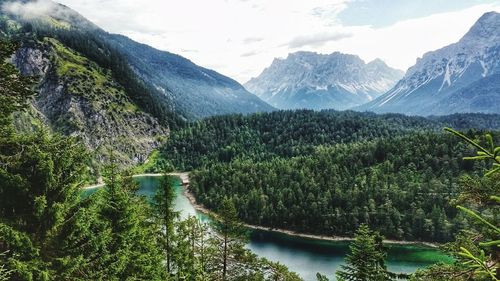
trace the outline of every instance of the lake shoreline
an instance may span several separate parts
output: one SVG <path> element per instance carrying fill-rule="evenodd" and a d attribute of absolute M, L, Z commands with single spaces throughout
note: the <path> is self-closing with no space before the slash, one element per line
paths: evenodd
<path fill-rule="evenodd" d="M 336 242 L 354 241 L 354 238 L 348 237 L 335 236 L 319 235 L 302 233 L 290 230 L 283 229 L 277 228 L 266 227 L 262 226 L 243 223 L 244 226 L 250 229 L 257 230 L 267 231 L 272 232 L 283 234 L 295 237 L 318 240 Z M 218 215 L 201 204 L 197 202 L 195 196 L 188 185 L 184 185 L 183 188 L 183 194 L 190 202 L 196 210 L 206 215 L 216 218 Z M 438 248 L 439 244 L 435 243 L 398 240 L 385 239 L 383 242 L 386 244 L 395 245 L 408 245 L 423 246 L 431 248 Z"/>
<path fill-rule="evenodd" d="M 164 176 L 164 174 L 156 173 L 142 173 L 144 174 L 140 174 L 132 175 L 132 178 L 145 177 L 160 177 Z M 88 186 L 82 187 L 82 190 L 86 190 L 91 189 L 100 188 L 105 186 L 105 183 L 101 180 L 96 183 L 92 185 Z M 166 174 L 169 175 L 181 178 L 185 177 L 189 174 L 187 173 L 170 173 Z"/>
<path fill-rule="evenodd" d="M 318 240 L 336 242 L 349 241 L 353 241 L 355 238 L 349 237 L 319 235 L 302 233 L 290 230 L 284 229 L 260 226 L 244 223 L 243 225 L 249 229 L 273 232 L 301 238 Z M 189 184 L 189 172 L 174 172 L 167 175 L 178 177 L 181 181 L 183 188 L 183 194 L 189 201 L 195 210 L 212 217 L 217 217 L 216 213 L 210 210 L 201 204 L 197 202 L 195 196 L 191 190 Z M 431 248 L 437 248 L 441 245 L 437 243 L 426 242 L 410 241 L 385 239 L 383 242 L 391 245 L 408 245 L 423 246 Z M 160 177 L 165 174 L 153 173 L 146 173 L 142 174 L 133 175 L 132 178 L 145 177 Z M 103 187 L 105 183 L 100 183 L 93 185 L 81 188 L 85 190 Z"/>

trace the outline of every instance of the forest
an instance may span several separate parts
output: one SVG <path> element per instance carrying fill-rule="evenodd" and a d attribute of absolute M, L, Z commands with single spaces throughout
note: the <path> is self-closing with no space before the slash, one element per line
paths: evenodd
<path fill-rule="evenodd" d="M 180 170 L 188 171 L 220 162 L 227 163 L 237 159 L 250 159 L 254 161 L 260 161 L 269 160 L 276 157 L 287 158 L 311 154 L 318 145 L 331 145 L 353 143 L 400 136 L 418 132 L 441 132 L 444 127 L 450 127 L 460 130 L 487 130 L 500 128 L 500 116 L 483 114 L 458 114 L 447 116 L 425 118 L 421 117 L 411 117 L 399 114 L 390 114 L 378 115 L 371 113 L 362 113 L 350 111 L 339 112 L 332 110 L 317 112 L 310 110 L 298 110 L 296 111 L 279 111 L 268 113 L 253 114 L 248 116 L 238 115 L 216 116 L 192 123 L 186 124 L 184 128 L 173 132 L 161 151 L 168 163 L 161 162 L 166 166 Z"/>
<path fill-rule="evenodd" d="M 366 142 L 317 147 L 310 155 L 287 159 L 277 158 L 263 162 L 255 162 L 251 160 L 236 160 L 230 163 L 215 163 L 192 174 L 191 186 L 199 201 L 208 207 L 216 209 L 225 196 L 230 196 L 235 202 L 242 220 L 248 223 L 292 230 L 308 233 L 341 236 L 351 236 L 361 224 L 366 224 L 391 239 L 447 242 L 451 240 L 458 230 L 466 226 L 462 216 L 457 215 L 457 210 L 447 202 L 459 194 L 459 187 L 455 179 L 465 173 L 475 173 L 484 169 L 484 165 L 460 160 L 463 156 L 471 154 L 471 149 L 447 135 L 432 133 L 416 133 L 405 136 Z"/>
<path fill-rule="evenodd" d="M 157 167 L 191 171 L 191 188 L 199 202 L 216 211 L 226 195 L 235 201 L 240 219 L 247 223 L 308 233 L 341 236 L 352 236 L 360 225 L 365 224 L 391 239 L 416 241 L 443 242 L 451 241 L 459 230 L 467 226 L 463 216 L 448 202 L 461 192 L 456 179 L 467 173 L 479 175 L 485 168 L 484 163 L 464 161 L 462 157 L 471 153 L 472 149 L 441 130 L 448 126 L 464 131 L 473 138 L 483 134 L 474 127 L 485 130 L 498 129 L 500 119 L 497 115 L 465 114 L 425 118 L 394 114 L 378 115 L 367 113 L 304 110 L 300 111 L 283 111 L 246 116 L 238 115 L 213 117 L 193 124 L 173 133 L 163 148 Z M 494 135 L 497 139 L 500 135 L 495 131 Z"/>
<path fill-rule="evenodd" d="M 13 125 L 13 113 L 26 110 L 33 95 L 33 79 L 20 76 L 16 68 L 6 61 L 19 45 L 15 43 L 0 41 L 0 146 L 0 280 L 217 280 L 301 280 L 298 276 L 283 266 L 256 256 L 243 247 L 246 235 L 238 221 L 234 203 L 227 198 L 219 210 L 220 220 L 209 226 L 192 217 L 182 221 L 173 209 L 173 180 L 166 176 L 152 201 L 136 194 L 138 186 L 129 173 L 119 170 L 117 160 L 112 158 L 103 171 L 106 187 L 89 196 L 84 196 L 82 189 L 87 175 L 92 154 L 74 138 L 50 134 L 47 128 L 41 127 L 30 133 L 19 133 Z"/>

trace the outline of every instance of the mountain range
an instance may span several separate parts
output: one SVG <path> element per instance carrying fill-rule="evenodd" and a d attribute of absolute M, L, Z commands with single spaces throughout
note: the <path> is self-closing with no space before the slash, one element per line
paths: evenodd
<path fill-rule="evenodd" d="M 300 108 L 317 109 L 335 109 L 342 110 L 366 103 L 385 93 L 396 84 L 399 79 L 403 77 L 404 72 L 388 67 L 380 58 L 368 63 L 366 63 L 357 56 L 337 52 L 327 55 L 308 52 L 296 52 L 288 55 L 287 59 L 277 59 L 257 77 L 252 79 L 244 85 L 247 89 L 275 107 L 282 109 L 296 109 Z"/>
<path fill-rule="evenodd" d="M 412 115 L 441 115 L 472 112 L 489 113 L 500 113 L 500 13 L 490 12 L 483 15 L 459 41 L 441 49 L 424 54 L 406 73 L 389 67 L 382 61 L 378 59 L 366 64 L 359 57 L 336 52 L 328 55 L 306 52 L 291 53 L 286 59 L 277 59 L 257 77 L 252 79 L 245 84 L 246 88 L 275 107 L 282 109 L 308 108 L 317 110 L 331 108 L 341 110 L 350 109 L 380 113 L 402 113 Z"/>
<path fill-rule="evenodd" d="M 184 122 L 219 114 L 263 112 L 275 109 L 246 90 L 234 80 L 209 69 L 198 66 L 187 59 L 171 53 L 158 50 L 120 35 L 110 34 L 66 6 L 50 1 L 44 1 L 43 9 L 35 9 L 37 1 L 12 1 L 0 0 L 0 39 L 19 41 L 19 48 L 11 60 L 23 74 L 37 77 L 37 94 L 33 101 L 29 114 L 19 114 L 16 122 L 19 128 L 30 130 L 34 124 L 43 123 L 55 132 L 78 137 L 102 159 L 112 149 L 121 163 L 134 164 L 144 161 L 149 153 L 160 144 L 161 138 L 167 136 L 171 128 L 180 126 Z"/>
<path fill-rule="evenodd" d="M 18 41 L 20 46 L 11 60 L 23 75 L 35 76 L 37 93 L 28 112 L 17 114 L 15 120 L 19 130 L 30 130 L 42 123 L 55 132 L 79 138 L 103 160 L 109 151 L 115 151 L 115 157 L 128 166 L 143 162 L 152 150 L 160 145 L 171 130 L 183 126 L 185 122 L 216 115 L 235 113 L 249 113 L 298 108 L 374 111 L 378 113 L 391 112 L 419 115 L 441 115 L 460 112 L 500 113 L 500 14 L 492 12 L 483 15 L 459 42 L 426 54 L 405 73 L 389 67 L 379 59 L 366 63 L 357 56 L 337 52 L 327 55 L 308 52 L 291 53 L 286 59 L 277 59 L 256 78 L 251 79 L 244 87 L 234 80 L 207 68 L 200 67 L 186 58 L 136 42 L 124 36 L 108 33 L 68 7 L 49 1 L 49 9 L 42 11 L 30 9 L 25 14 L 21 6 L 34 2 L 29 0 L 17 1 L 16 9 L 11 8 L 12 1 L 0 0 L 0 39 Z"/>
<path fill-rule="evenodd" d="M 387 93 L 370 102 L 355 109 L 373 111 L 378 113 L 389 112 L 403 113 L 413 115 L 440 115 L 463 112 L 500 113 L 500 13 L 490 12 L 483 15 L 463 37 L 458 42 L 438 50 L 426 53 L 413 67 L 409 68 L 403 79 Z"/>

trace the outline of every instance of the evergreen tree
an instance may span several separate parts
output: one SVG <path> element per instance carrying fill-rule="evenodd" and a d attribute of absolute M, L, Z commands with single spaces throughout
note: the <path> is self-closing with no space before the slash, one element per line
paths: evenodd
<path fill-rule="evenodd" d="M 178 223 L 176 228 L 177 236 L 176 235 L 177 241 L 175 252 L 175 259 L 178 270 L 178 278 L 186 280 L 203 280 L 208 279 L 208 260 L 213 258 L 212 251 L 208 247 L 208 226 L 200 221 L 197 217 L 190 216 L 186 219 Z"/>
<path fill-rule="evenodd" d="M 61 228 L 60 232 L 55 239 L 57 242 L 57 263 L 54 264 L 59 274 L 58 278 L 66 280 L 97 280 L 103 276 L 110 276 L 108 265 L 113 255 L 108 247 L 111 242 L 111 230 L 107 221 L 102 219 L 100 215 L 100 205 L 101 195 L 97 195 L 80 201 L 74 208 L 74 213 Z"/>
<path fill-rule="evenodd" d="M 214 227 L 217 231 L 217 239 L 215 240 L 220 254 L 221 271 L 221 280 L 228 280 L 228 271 L 230 271 L 231 265 L 230 263 L 235 260 L 235 256 L 239 254 L 243 248 L 242 239 L 244 236 L 244 230 L 241 224 L 238 220 L 238 215 L 233 201 L 227 197 L 223 199 L 221 207 L 218 213 L 217 221 L 214 222 Z"/>
<path fill-rule="evenodd" d="M 109 270 L 105 278 L 120 280 L 132 279 L 149 280 L 157 280 L 167 277 L 162 265 L 164 258 L 157 234 L 159 230 L 156 223 L 151 220 L 152 211 L 149 205 L 143 197 L 138 197 L 135 193 L 138 188 L 137 183 L 132 179 L 131 175 L 120 175 L 117 170 L 117 164 L 112 162 L 107 171 L 106 187 L 102 193 L 102 198 L 100 201 L 100 214 L 102 219 L 108 222 L 110 229 L 111 240 L 108 246 L 110 256 L 107 267 Z"/>
<path fill-rule="evenodd" d="M 172 265 L 174 232 L 174 227 L 175 219 L 178 218 L 178 213 L 174 209 L 175 192 L 174 187 L 175 180 L 172 176 L 164 175 L 161 180 L 160 185 L 154 197 L 153 204 L 156 219 L 157 219 L 161 227 L 162 247 L 164 253 L 166 257 L 166 267 L 168 275 L 172 273 Z"/>
<path fill-rule="evenodd" d="M 385 254 L 382 243 L 383 237 L 376 232 L 369 229 L 368 226 L 363 224 L 356 232 L 354 240 L 350 246 L 350 253 L 345 257 L 346 265 L 342 265 L 342 270 L 336 273 L 338 280 L 345 281 L 380 281 L 391 280 L 390 275 L 385 265 Z"/>

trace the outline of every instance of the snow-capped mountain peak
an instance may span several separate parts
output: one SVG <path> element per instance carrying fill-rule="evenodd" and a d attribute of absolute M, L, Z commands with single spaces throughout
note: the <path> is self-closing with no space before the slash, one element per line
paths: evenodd
<path fill-rule="evenodd" d="M 441 49 L 424 54 L 413 67 L 409 68 L 404 78 L 392 89 L 372 102 L 357 109 L 380 112 L 395 112 L 424 115 L 435 114 L 446 114 L 457 112 L 458 107 L 452 108 L 447 103 L 456 91 L 461 91 L 474 83 L 474 89 L 478 89 L 477 81 L 496 74 L 500 72 L 500 13 L 492 12 L 483 15 L 465 35 L 457 42 Z M 479 102 L 480 97 L 475 97 L 478 104 L 483 103 L 484 110 L 479 106 L 475 107 L 478 111 L 489 112 L 491 105 L 496 103 L 491 101 L 492 96 L 488 95 L 489 102 Z M 487 79 L 489 88 L 492 84 L 493 79 Z M 470 100 L 462 99 L 462 103 L 470 102 Z M 500 101 L 500 92 L 498 97 Z"/>
<path fill-rule="evenodd" d="M 496 12 L 489 12 L 482 15 L 465 36 L 458 42 L 462 43 L 466 43 L 472 45 L 490 45 L 496 43 L 500 40 L 500 14 Z"/>

